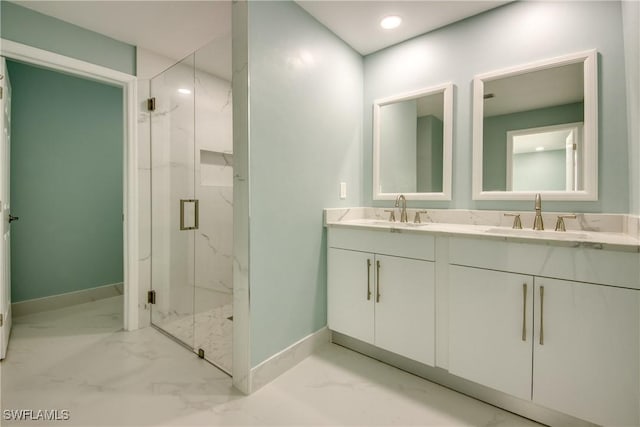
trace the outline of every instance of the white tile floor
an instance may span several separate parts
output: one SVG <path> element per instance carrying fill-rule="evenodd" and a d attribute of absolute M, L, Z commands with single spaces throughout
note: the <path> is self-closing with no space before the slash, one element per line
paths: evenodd
<path fill-rule="evenodd" d="M 233 313 L 232 304 L 228 303 L 209 310 L 201 311 L 191 315 L 178 317 L 168 316 L 156 325 L 171 335 L 205 351 L 205 358 L 229 373 L 232 373 L 232 343 L 233 323 L 229 318 Z"/>
<path fill-rule="evenodd" d="M 312 425 L 321 426 L 533 426 L 537 424 L 431 383 L 343 348 L 330 344 L 251 396 L 243 396 L 233 389 L 229 377 L 151 328 L 130 332 L 122 332 L 121 296 L 87 304 L 34 315 L 16 318 L 7 359 L 2 362 L 1 409 L 69 409 L 70 421 L 44 422 L 10 422 L 3 420 L 2 425 L 111 426 L 289 426 Z"/>

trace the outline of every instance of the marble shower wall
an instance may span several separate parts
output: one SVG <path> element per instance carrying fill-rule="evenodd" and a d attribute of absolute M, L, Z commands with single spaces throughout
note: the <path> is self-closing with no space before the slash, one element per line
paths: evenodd
<path fill-rule="evenodd" d="M 153 319 L 178 317 L 208 310 L 232 302 L 232 216 L 233 212 L 231 83 L 199 69 L 194 72 L 192 59 L 170 67 L 168 72 L 159 73 L 170 65 L 169 59 L 141 49 L 138 54 L 138 67 L 142 73 L 139 77 L 138 92 L 139 106 L 138 123 L 140 239 L 139 278 L 139 327 L 149 326 L 150 314 L 145 295 L 151 286 L 151 253 L 154 253 L 153 275 L 154 287 L 158 292 L 158 302 Z M 200 200 L 200 228 L 195 232 L 181 232 L 177 229 L 179 211 L 178 202 L 179 198 L 196 198 Z M 150 114 L 146 107 L 151 79 L 153 83 L 152 95 L 156 97 L 157 106 L 150 125 Z M 178 93 L 178 88 L 191 88 L 192 94 Z M 153 232 L 150 226 L 153 206 Z M 153 158 L 151 154 L 151 138 L 153 138 Z M 190 142 L 191 148 L 185 148 L 184 143 Z"/>
<path fill-rule="evenodd" d="M 231 302 L 233 285 L 232 281 L 233 217 L 233 159 L 231 83 L 201 70 L 196 70 L 195 77 L 195 157 L 196 177 L 195 190 L 196 198 L 200 200 L 200 226 L 196 233 L 195 282 L 196 287 L 220 293 L 220 305 Z M 196 65 L 198 65 L 198 53 L 196 53 Z M 202 311 L 199 306 L 196 311 Z"/>

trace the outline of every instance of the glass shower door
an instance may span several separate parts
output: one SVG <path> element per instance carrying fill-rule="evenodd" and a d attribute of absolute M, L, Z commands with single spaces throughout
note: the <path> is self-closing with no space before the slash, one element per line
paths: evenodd
<path fill-rule="evenodd" d="M 155 304 L 151 305 L 151 324 L 179 341 L 200 356 L 229 374 L 232 370 L 233 294 L 232 271 L 233 241 L 233 159 L 231 71 L 219 68 L 219 60 L 228 50 L 229 38 L 214 41 L 152 79 L 150 83 L 150 97 L 155 100 L 155 108 L 151 108 L 151 286 L 155 294 Z"/>
<path fill-rule="evenodd" d="M 195 66 L 195 166 L 196 170 L 195 193 L 200 202 L 200 223 L 195 238 L 196 255 L 195 262 L 196 279 L 195 286 L 195 348 L 201 351 L 206 359 L 228 373 L 232 372 L 232 342 L 233 320 L 232 306 L 233 290 L 232 276 L 233 238 L 233 151 L 232 128 L 232 100 L 230 74 L 226 77 L 220 71 L 219 60 L 225 54 L 224 41 L 216 40 L 195 52 Z"/>
<path fill-rule="evenodd" d="M 152 79 L 150 88 L 151 96 L 155 101 L 155 107 L 151 113 L 151 232 L 152 239 L 151 280 L 152 289 L 155 293 L 155 304 L 151 306 L 151 323 L 166 333 L 172 336 L 191 349 L 195 348 L 194 337 L 195 232 L 199 225 L 198 204 L 195 197 L 194 62 L 195 56 L 191 55 Z"/>

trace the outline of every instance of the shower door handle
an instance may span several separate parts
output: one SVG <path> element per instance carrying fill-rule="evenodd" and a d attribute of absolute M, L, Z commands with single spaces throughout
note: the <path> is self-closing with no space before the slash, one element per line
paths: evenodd
<path fill-rule="evenodd" d="M 180 199 L 180 230 L 195 230 L 199 228 L 199 201 L 196 199 Z M 193 203 L 195 211 L 194 212 L 194 225 L 190 227 L 185 226 L 185 207 L 186 203 Z"/>

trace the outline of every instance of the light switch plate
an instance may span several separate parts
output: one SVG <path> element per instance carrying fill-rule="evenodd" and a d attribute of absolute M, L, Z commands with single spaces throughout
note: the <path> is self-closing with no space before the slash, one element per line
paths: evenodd
<path fill-rule="evenodd" d="M 347 195 L 347 187 L 346 182 L 341 182 L 340 185 L 340 199 L 346 199 Z"/>

